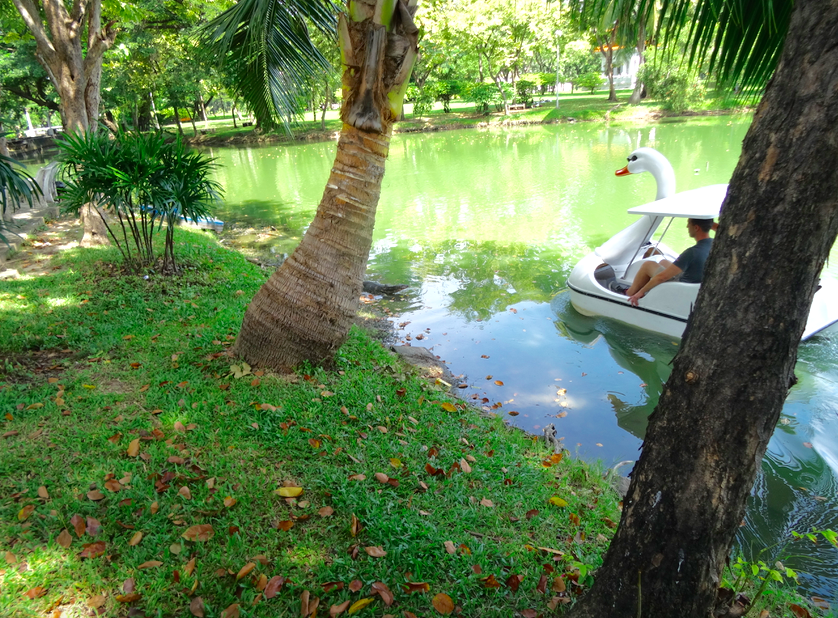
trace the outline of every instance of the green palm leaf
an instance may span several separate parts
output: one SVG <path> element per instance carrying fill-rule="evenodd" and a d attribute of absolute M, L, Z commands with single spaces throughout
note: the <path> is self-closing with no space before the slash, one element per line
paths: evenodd
<path fill-rule="evenodd" d="M 237 80 L 237 94 L 243 98 L 258 117 L 278 119 L 287 124 L 297 111 L 300 92 L 309 77 L 330 68 L 330 64 L 310 40 L 308 23 L 331 38 L 335 38 L 336 8 L 329 0 L 242 0 L 201 29 L 201 40 L 223 58 Z"/>

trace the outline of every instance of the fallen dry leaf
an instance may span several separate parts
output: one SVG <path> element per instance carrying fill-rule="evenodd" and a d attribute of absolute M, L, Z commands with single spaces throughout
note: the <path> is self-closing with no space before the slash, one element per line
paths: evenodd
<path fill-rule="evenodd" d="M 452 554 L 452 555 L 456 553 L 456 548 L 455 544 L 451 541 L 445 541 L 444 544 L 445 550 L 446 548 L 447 553 Z"/>
<path fill-rule="evenodd" d="M 342 603 L 337 605 L 331 605 L 329 612 L 329 618 L 335 618 L 346 611 L 350 604 L 352 600 L 347 600 Z"/>
<path fill-rule="evenodd" d="M 106 595 L 97 594 L 92 596 L 87 602 L 88 606 L 94 609 L 98 609 L 104 605 L 106 601 Z"/>
<path fill-rule="evenodd" d="M 394 601 L 394 595 L 387 586 L 383 582 L 377 581 L 372 584 L 371 587 L 372 591 L 380 596 L 382 600 L 387 607 L 391 606 Z"/>
<path fill-rule="evenodd" d="M 48 491 L 46 487 L 42 485 L 38 488 L 37 493 L 39 497 L 45 500 L 49 500 L 49 495 Z"/>
<path fill-rule="evenodd" d="M 351 605 L 348 611 L 348 614 L 351 615 L 356 613 L 366 607 L 374 601 L 374 597 L 370 597 L 368 598 L 360 599 Z"/>
<path fill-rule="evenodd" d="M 210 540 L 215 534 L 213 527 L 209 524 L 203 524 L 201 525 L 194 525 L 190 527 L 181 535 L 184 539 L 197 542 L 204 542 Z"/>
<path fill-rule="evenodd" d="M 482 506 L 491 508 L 495 506 L 494 505 L 492 501 L 488 499 L 484 498 L 482 499 L 481 499 L 480 503 Z"/>
<path fill-rule="evenodd" d="M 356 592 L 360 591 L 363 586 L 363 583 L 359 580 L 356 579 L 351 581 L 348 587 L 351 592 Z"/>
<path fill-rule="evenodd" d="M 30 589 L 24 593 L 28 598 L 33 600 L 39 598 L 43 596 L 47 593 L 47 589 L 39 586 Z"/>
<path fill-rule="evenodd" d="M 277 529 L 284 531 L 288 531 L 294 526 L 294 522 L 289 520 L 278 521 L 276 525 Z"/>
<path fill-rule="evenodd" d="M 566 588 L 566 585 L 563 577 L 559 576 L 555 577 L 551 586 L 551 590 L 554 592 L 565 592 Z"/>
<path fill-rule="evenodd" d="M 139 446 L 140 442 L 139 438 L 132 440 L 129 444 L 127 451 L 127 455 L 131 457 L 136 457 L 139 453 Z"/>
<path fill-rule="evenodd" d="M 189 561 L 184 568 L 184 572 L 185 572 L 187 576 L 192 576 L 191 575 L 195 568 L 196 564 L 196 559 L 194 556 L 193 558 L 189 560 Z"/>
<path fill-rule="evenodd" d="M 116 594 L 115 598 L 118 602 L 125 603 L 132 603 L 137 601 L 142 598 L 142 595 L 138 593 L 127 593 L 129 594 L 117 595 Z"/>
<path fill-rule="evenodd" d="M 454 605 L 452 599 L 447 594 L 439 593 L 433 597 L 432 602 L 433 606 L 437 611 L 439 613 L 443 615 L 448 615 L 452 613 L 454 609 Z"/>
<path fill-rule="evenodd" d="M 182 486 L 178 491 L 178 494 L 188 500 L 191 500 L 192 498 L 191 490 L 186 486 Z"/>
<path fill-rule="evenodd" d="M 429 584 L 426 582 L 409 582 L 401 584 L 405 592 L 409 594 L 416 592 L 429 592 L 430 588 Z"/>
<path fill-rule="evenodd" d="M 150 511 L 152 515 L 156 514 L 157 513 L 159 509 L 159 505 L 157 501 L 154 501 L 150 506 Z"/>
<path fill-rule="evenodd" d="M 70 522 L 73 527 L 77 537 L 80 538 L 85 532 L 86 527 L 84 518 L 77 514 L 76 514 L 71 517 Z"/>
<path fill-rule="evenodd" d="M 141 540 L 143 536 L 143 532 L 139 531 L 132 536 L 128 543 L 129 546 L 136 546 Z"/>
<path fill-rule="evenodd" d="M 196 597 L 191 600 L 189 608 L 190 613 L 198 618 L 202 618 L 205 616 L 204 611 L 204 603 L 202 597 Z"/>
<path fill-rule="evenodd" d="M 353 512 L 351 520 L 350 532 L 352 537 L 355 537 L 361 529 L 361 525 L 360 521 Z"/>
<path fill-rule="evenodd" d="M 152 560 L 144 562 L 137 567 L 140 570 L 162 566 L 163 562 L 155 560 Z"/>
<path fill-rule="evenodd" d="M 297 497 L 303 493 L 303 488 L 299 487 L 281 487 L 274 492 L 283 497 Z"/>
<path fill-rule="evenodd" d="M 223 503 L 225 507 L 229 508 L 233 506 L 237 503 L 236 499 L 230 496 L 226 496 L 224 499 Z"/>
<path fill-rule="evenodd" d="M 56 539 L 57 543 L 62 547 L 67 548 L 72 544 L 72 537 L 65 527 L 59 534 Z"/>
<path fill-rule="evenodd" d="M 278 592 L 282 587 L 287 579 L 281 576 L 273 576 L 268 582 L 264 590 L 265 598 L 268 599 L 275 597 Z"/>
<path fill-rule="evenodd" d="M 364 547 L 364 550 L 369 556 L 378 558 L 386 556 L 386 551 L 382 547 L 378 546 L 370 546 L 368 547 Z"/>
<path fill-rule="evenodd" d="M 86 517 L 86 531 L 88 535 L 93 536 L 97 536 L 101 531 L 101 522 L 97 519 L 90 517 Z"/>
<path fill-rule="evenodd" d="M 386 483 L 389 481 L 389 477 L 385 474 L 379 472 L 374 475 L 376 479 L 377 480 L 381 483 Z"/>
<path fill-rule="evenodd" d="M 234 603 L 228 607 L 221 613 L 220 618 L 240 618 L 240 608 L 239 604 Z"/>
<path fill-rule="evenodd" d="M 322 517 L 328 517 L 334 514 L 334 510 L 331 506 L 327 506 L 320 508 L 318 511 L 318 515 Z"/>
<path fill-rule="evenodd" d="M 92 559 L 101 556 L 105 553 L 106 545 L 102 540 L 95 543 L 83 544 L 83 548 L 79 555 L 80 558 L 87 558 Z"/>
<path fill-rule="evenodd" d="M 236 576 L 236 581 L 240 580 L 251 572 L 252 572 L 256 565 L 254 562 L 249 562 L 240 569 Z"/>

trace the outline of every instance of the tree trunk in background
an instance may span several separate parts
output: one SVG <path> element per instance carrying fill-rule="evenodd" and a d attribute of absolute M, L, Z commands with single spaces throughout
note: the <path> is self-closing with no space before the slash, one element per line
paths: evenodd
<path fill-rule="evenodd" d="M 5 136 L 5 130 L 3 126 L 2 122 L 0 122 L 0 155 L 8 157 L 10 156 L 7 143 L 7 140 Z"/>
<path fill-rule="evenodd" d="M 151 106 L 151 110 L 154 123 L 156 130 L 160 131 L 160 125 L 155 103 L 153 93 L 149 91 L 149 97 Z"/>
<path fill-rule="evenodd" d="M 326 112 L 330 107 L 331 101 L 331 90 L 328 81 L 325 85 L 324 94 L 324 105 L 323 110 L 321 116 L 321 130 L 325 131 L 326 126 L 325 122 L 325 118 Z"/>
<path fill-rule="evenodd" d="M 177 127 L 180 135 L 183 136 L 183 131 L 181 121 L 179 115 L 179 111 L 177 107 L 173 105 L 174 116 Z"/>
<path fill-rule="evenodd" d="M 637 46 L 637 50 L 639 57 L 638 71 L 645 62 L 645 21 L 641 20 L 639 31 Z M 629 104 L 636 105 L 640 102 L 643 90 L 643 85 L 639 78 L 636 77 L 634 89 L 629 99 Z"/>
<path fill-rule="evenodd" d="M 36 42 L 36 58 L 46 71 L 60 98 L 60 112 L 64 131 L 86 132 L 89 128 L 95 130 L 99 112 L 101 65 L 104 52 L 112 46 L 116 36 L 116 30 L 109 24 L 101 29 L 101 0 L 73 3 L 71 13 L 63 0 L 42 0 L 41 6 L 47 27 L 45 28 L 38 5 L 32 0 L 12 0 Z M 86 25 L 88 30 L 86 40 L 82 35 Z"/>
<path fill-rule="evenodd" d="M 100 215 L 94 207 L 90 204 L 86 204 L 80 211 L 79 215 L 84 229 L 83 237 L 80 243 L 81 247 L 93 247 L 111 244 L 107 229 Z"/>
<path fill-rule="evenodd" d="M 234 350 L 251 365 L 287 371 L 304 361 L 327 362 L 345 340 L 355 316 L 371 243 L 376 211 L 394 119 L 398 116 L 417 51 L 418 31 L 412 19 L 416 4 L 391 3 L 384 1 L 354 0 L 350 17 L 341 14 L 338 30 L 344 64 L 342 118 L 344 122 L 333 167 L 314 220 L 294 252 L 260 289 L 248 307 Z"/>
<path fill-rule="evenodd" d="M 618 531 L 597 574 L 593 588 L 571 611 L 571 618 L 633 618 L 640 614 L 652 617 L 704 618 L 712 614 L 721 572 L 765 451 L 794 377 L 797 350 L 820 273 L 838 232 L 838 176 L 833 169 L 838 153 L 838 1 L 797 0 L 780 62 L 745 139 L 741 158 L 733 176 L 697 303 L 659 403 L 650 420 L 640 460 L 634 470 Z"/>

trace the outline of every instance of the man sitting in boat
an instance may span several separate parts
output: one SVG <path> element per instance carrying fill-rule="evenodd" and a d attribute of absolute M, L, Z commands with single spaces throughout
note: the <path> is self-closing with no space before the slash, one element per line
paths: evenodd
<path fill-rule="evenodd" d="M 700 283 L 703 277 L 704 267 L 712 245 L 713 240 L 709 235 L 710 230 L 714 227 L 713 219 L 695 219 L 687 218 L 687 227 L 689 236 L 696 240 L 696 244 L 680 254 L 674 263 L 667 260 L 645 262 L 636 275 L 631 286 L 626 292 L 630 303 L 634 306 L 638 306 L 640 300 L 652 289 L 662 283 L 669 281 L 679 281 L 687 283 Z"/>

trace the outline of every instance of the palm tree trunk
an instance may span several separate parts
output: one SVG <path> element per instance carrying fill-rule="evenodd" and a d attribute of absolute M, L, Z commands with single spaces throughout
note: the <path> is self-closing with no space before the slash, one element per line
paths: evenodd
<path fill-rule="evenodd" d="M 336 159 L 315 218 L 298 247 L 262 287 L 248 307 L 234 350 L 252 365 L 265 366 L 287 371 L 304 359 L 319 362 L 329 359 L 343 342 L 355 316 L 371 243 L 375 216 L 391 135 L 374 135 L 344 124 L 338 144 Z"/>
<path fill-rule="evenodd" d="M 732 178 L 703 283 L 681 347 L 648 428 L 640 460 L 634 469 L 619 527 L 589 593 L 571 610 L 571 618 L 698 617 L 730 615 L 728 606 L 716 597 L 721 574 L 764 454 L 794 377 L 798 347 L 821 270 L 838 235 L 838 175 L 831 170 L 838 155 L 838 63 L 834 44 L 838 37 L 838 3 L 819 0 L 796 0 L 779 64 L 744 141 L 742 154 Z"/>
<path fill-rule="evenodd" d="M 393 123 L 400 113 L 404 94 L 418 50 L 418 29 L 411 19 L 416 6 L 385 1 L 366 2 L 355 0 L 350 17 L 342 14 L 338 29 L 344 68 L 343 82 L 344 94 L 341 114 L 344 124 L 337 146 L 336 159 L 315 218 L 296 250 L 259 290 L 247 309 L 234 351 L 252 365 L 288 372 L 302 361 L 327 362 L 345 340 L 356 313 L 369 252 Z"/>
<path fill-rule="evenodd" d="M 645 21 L 641 20 L 639 28 L 638 40 L 636 48 L 639 56 L 638 70 L 645 62 L 644 54 L 645 50 Z M 634 89 L 629 99 L 629 105 L 635 105 L 639 104 L 643 90 L 643 85 L 640 79 L 636 77 Z"/>

